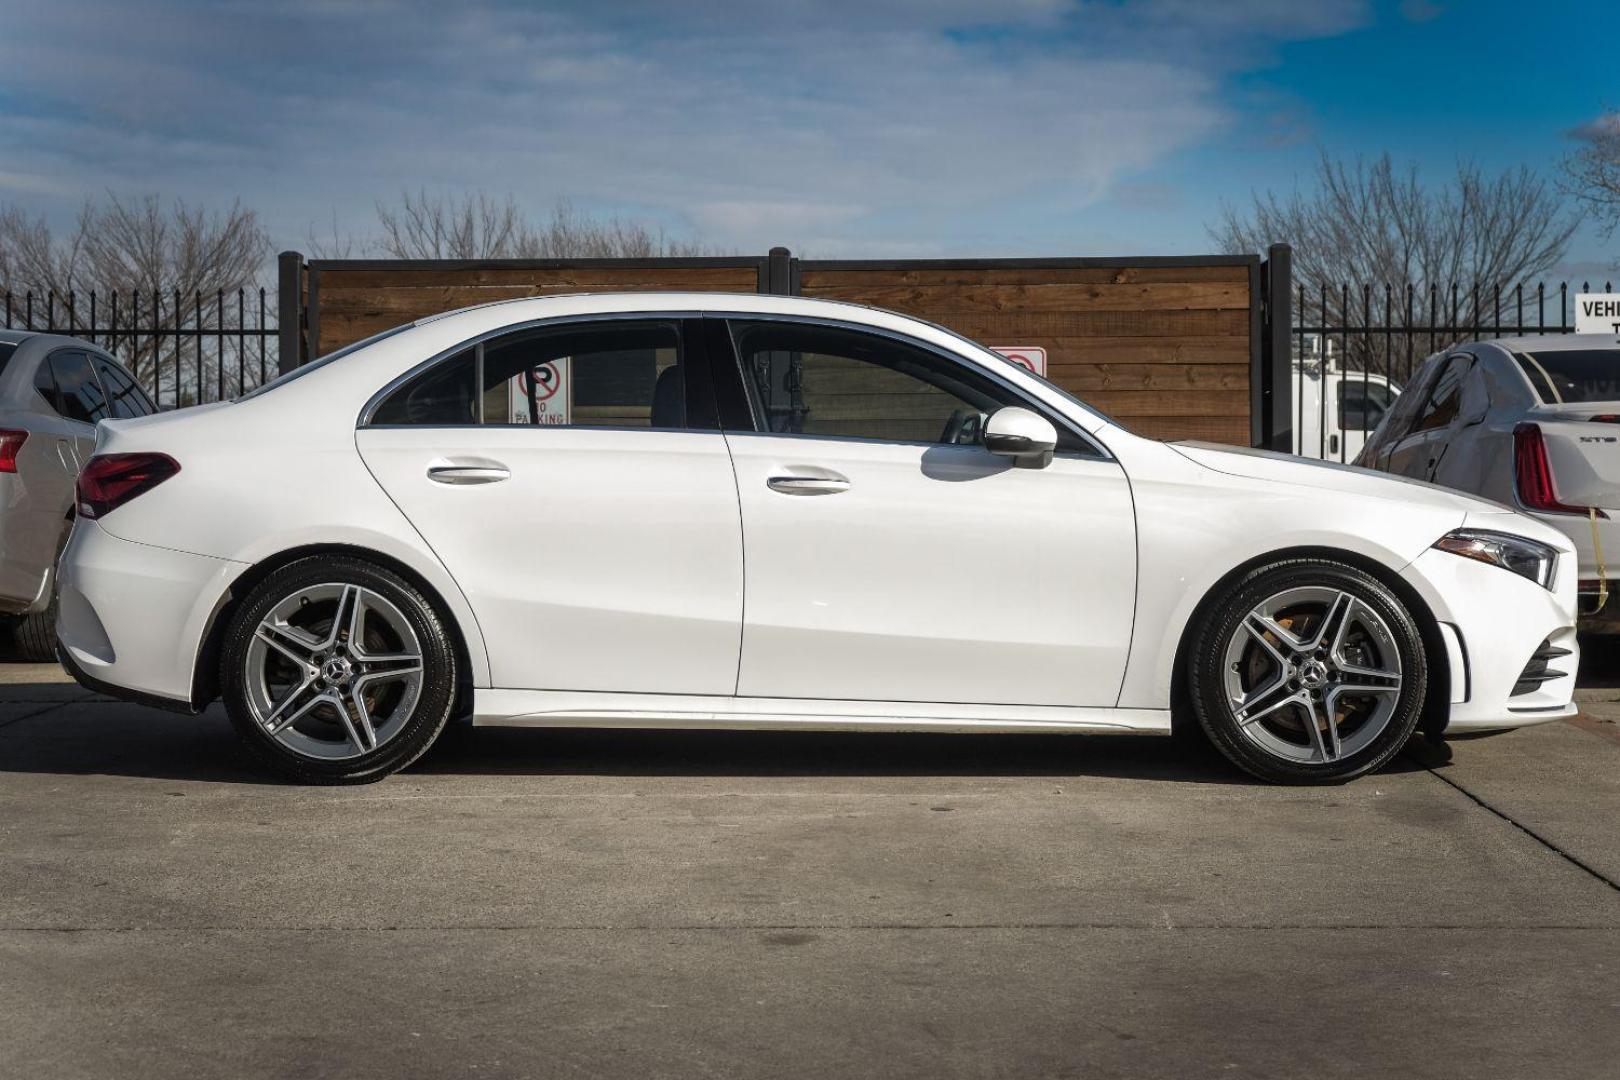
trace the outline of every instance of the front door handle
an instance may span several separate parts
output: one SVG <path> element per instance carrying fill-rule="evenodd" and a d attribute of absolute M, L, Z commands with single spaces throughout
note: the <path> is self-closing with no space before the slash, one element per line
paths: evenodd
<path fill-rule="evenodd" d="M 790 495 L 819 495 L 840 493 L 850 489 L 851 483 L 847 478 L 840 476 L 803 476 L 781 475 L 767 478 L 767 486 L 774 491 Z"/>
<path fill-rule="evenodd" d="M 511 472 L 503 466 L 495 465 L 437 465 L 428 467 L 427 474 L 429 479 L 443 484 L 462 485 L 493 483 L 509 478 Z"/>

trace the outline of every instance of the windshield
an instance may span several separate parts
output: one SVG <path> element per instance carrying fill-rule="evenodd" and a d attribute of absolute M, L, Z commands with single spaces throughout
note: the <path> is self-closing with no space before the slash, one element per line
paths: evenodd
<path fill-rule="evenodd" d="M 234 399 L 236 401 L 246 401 L 284 385 L 334 361 L 410 328 L 412 324 L 405 324 L 384 331 L 339 349 L 282 374 L 268 382 Z"/>
<path fill-rule="evenodd" d="M 1514 353 L 1515 358 L 1544 404 L 1553 404 L 1620 401 L 1620 348 L 1580 350 L 1551 350 L 1534 353 Z"/>

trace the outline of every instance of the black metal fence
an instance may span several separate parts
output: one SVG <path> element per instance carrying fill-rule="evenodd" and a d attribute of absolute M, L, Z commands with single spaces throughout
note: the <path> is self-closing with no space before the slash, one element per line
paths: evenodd
<path fill-rule="evenodd" d="M 1314 458 L 1351 462 L 1394 398 L 1429 355 L 1466 340 L 1573 333 L 1574 294 L 1613 291 L 1611 284 L 1557 282 L 1507 287 L 1450 284 L 1317 287 L 1298 286 L 1294 299 L 1293 362 L 1294 452 Z"/>
<path fill-rule="evenodd" d="M 274 302 L 262 288 L 212 292 L 114 291 L 83 294 L 46 292 L 4 293 L 4 328 L 54 332 L 84 339 L 115 354 L 163 410 L 228 399 L 277 375 L 279 350 L 277 325 L 267 315 Z"/>

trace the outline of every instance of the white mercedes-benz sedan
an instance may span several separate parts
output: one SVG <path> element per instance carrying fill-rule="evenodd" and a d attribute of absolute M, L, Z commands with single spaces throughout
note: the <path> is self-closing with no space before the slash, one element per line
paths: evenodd
<path fill-rule="evenodd" d="M 424 319 L 311 363 L 236 401 L 103 425 L 78 485 L 77 521 L 60 569 L 61 659 L 87 687 L 192 712 L 216 698 L 263 761 L 300 781 L 373 781 L 414 761 L 450 722 L 555 726 L 1170 734 L 1173 715 L 1190 717 L 1243 770 L 1282 783 L 1341 780 L 1381 767 L 1413 733 L 1492 731 L 1571 715 L 1576 662 L 1574 549 L 1563 533 L 1494 503 L 1370 472 L 1254 451 L 1141 439 L 1017 365 L 936 325 L 865 307 L 795 298 L 648 293 L 521 299 Z"/>

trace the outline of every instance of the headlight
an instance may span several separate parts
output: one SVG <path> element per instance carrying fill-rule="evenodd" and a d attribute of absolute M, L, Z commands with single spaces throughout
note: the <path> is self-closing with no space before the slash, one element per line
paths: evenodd
<path fill-rule="evenodd" d="M 1554 548 L 1523 537 L 1484 530 L 1462 529 L 1447 534 L 1434 543 L 1434 547 L 1458 555 L 1494 565 L 1520 575 L 1550 590 L 1558 552 Z"/>

